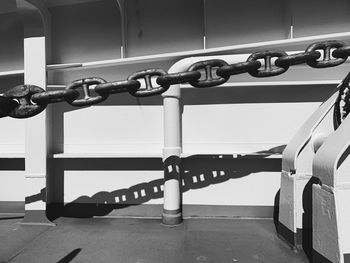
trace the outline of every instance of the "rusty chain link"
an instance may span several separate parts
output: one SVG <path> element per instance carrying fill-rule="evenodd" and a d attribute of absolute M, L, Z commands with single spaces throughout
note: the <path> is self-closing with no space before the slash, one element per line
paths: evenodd
<path fill-rule="evenodd" d="M 72 101 L 67 101 L 70 105 L 75 106 L 90 106 L 101 102 L 107 99 L 108 98 L 108 94 L 103 93 L 98 95 L 94 97 L 91 96 L 90 91 L 90 86 L 95 86 L 99 84 L 105 84 L 106 82 L 104 79 L 100 78 L 85 78 L 78 80 L 74 81 L 68 85 L 66 89 L 71 90 L 75 90 L 81 88 L 82 88 L 84 94 L 84 98 L 80 99 L 76 99 Z"/>
<path fill-rule="evenodd" d="M 18 102 L 16 106 L 9 111 L 8 116 L 15 118 L 26 118 L 34 116 L 46 109 L 47 103 L 33 104 L 30 98 L 35 94 L 45 92 L 42 88 L 32 85 L 21 85 L 13 88 L 5 92 L 3 95 L 4 98 L 12 99 Z"/>
<path fill-rule="evenodd" d="M 31 97 L 31 101 L 32 101 L 37 104 L 43 104 L 56 103 L 64 101 L 70 102 L 70 103 L 77 99 L 79 96 L 79 92 L 75 90 L 67 89 L 62 90 L 48 91 L 34 94 Z"/>
<path fill-rule="evenodd" d="M 213 68 L 219 68 L 224 66 L 228 66 L 228 63 L 222 60 L 216 59 L 210 59 L 212 60 L 200 61 L 195 63 L 189 67 L 188 71 L 191 72 L 199 72 L 200 69 L 205 70 L 205 79 L 203 80 L 198 79 L 189 81 L 189 85 L 190 84 L 195 87 L 200 88 L 207 87 L 211 87 L 223 84 L 224 83 L 229 79 L 229 76 L 225 76 L 213 77 Z"/>
<path fill-rule="evenodd" d="M 321 54 L 320 52 L 316 51 L 312 51 L 310 52 L 306 52 L 298 53 L 290 55 L 283 56 L 276 59 L 275 64 L 276 66 L 281 67 L 296 65 L 306 63 L 310 61 L 315 61 L 320 58 Z"/>
<path fill-rule="evenodd" d="M 345 62 L 347 58 L 338 58 L 332 59 L 331 55 L 334 51 L 345 46 L 345 43 L 344 43 L 340 41 L 335 41 L 334 40 L 330 41 L 318 42 L 310 45 L 306 50 L 306 52 L 310 52 L 320 50 L 324 51 L 323 52 L 323 60 L 320 61 L 315 59 L 305 62 L 311 67 L 317 68 L 321 68 L 332 67 L 337 66 Z M 333 48 L 333 52 L 331 52 Z"/>
<path fill-rule="evenodd" d="M 344 46 L 336 49 L 332 52 L 332 56 L 336 58 L 340 58 L 347 59 L 350 54 L 350 46 Z"/>
<path fill-rule="evenodd" d="M 0 98 L 0 118 L 7 116 L 15 118 L 26 118 L 34 116 L 44 110 L 48 104 L 64 101 L 73 106 L 90 106 L 102 102 L 108 98 L 110 94 L 122 93 L 127 92 L 136 97 L 147 97 L 161 94 L 168 90 L 171 85 L 180 84 L 189 84 L 194 87 L 203 88 L 217 86 L 227 82 L 230 76 L 239 74 L 248 73 L 254 77 L 270 77 L 282 74 L 288 70 L 290 66 L 301 64 L 305 63 L 311 67 L 316 68 L 322 68 L 333 67 L 344 63 L 350 55 L 350 47 L 340 41 L 331 40 L 314 43 L 308 46 L 304 52 L 288 55 L 286 52 L 277 50 L 259 51 L 250 55 L 246 61 L 230 64 L 223 60 L 217 59 L 213 59 L 196 62 L 189 67 L 187 71 L 175 73 L 168 73 L 161 69 L 148 69 L 131 74 L 126 80 L 108 82 L 101 78 L 94 77 L 81 79 L 72 82 L 67 86 L 65 90 L 46 91 L 39 87 L 31 85 L 23 85 L 14 87 L 3 94 Z M 81 97 L 79 90 L 83 90 Z M 92 90 L 96 95 L 91 95 Z"/>
<path fill-rule="evenodd" d="M 201 73 L 197 71 L 189 71 L 185 72 L 182 72 L 170 74 L 162 75 L 164 76 L 159 76 L 156 80 L 157 84 L 162 85 L 171 85 L 180 84 L 188 82 L 196 81 L 201 77 Z"/>
<path fill-rule="evenodd" d="M 225 66 L 223 66 L 217 69 L 216 73 L 218 76 L 225 77 L 230 77 L 231 75 L 235 75 L 244 73 L 248 73 L 250 71 L 256 70 L 260 68 L 261 67 L 261 63 L 259 61 L 255 60 L 256 61 L 249 61 L 237 63 Z"/>
<path fill-rule="evenodd" d="M 122 81 L 117 81 L 105 83 L 100 84 L 95 87 L 95 92 L 99 94 L 114 94 L 126 92 L 135 92 L 139 89 L 141 85 L 139 81 L 133 80 L 126 80 Z"/>
<path fill-rule="evenodd" d="M 138 79 L 143 78 L 145 82 L 145 88 L 136 90 L 129 91 L 129 93 L 136 97 L 145 97 L 157 95 L 164 93 L 171 86 L 168 84 L 164 84 L 158 87 L 154 87 L 152 83 L 151 78 L 155 76 L 163 76 L 167 74 L 164 70 L 160 69 L 147 69 L 149 70 L 140 71 L 133 74 L 128 77 L 128 80 L 131 80 L 138 81 Z"/>
<path fill-rule="evenodd" d="M 256 52 L 249 56 L 247 60 L 247 62 L 251 62 L 256 61 L 259 59 L 263 59 L 265 63 L 264 64 L 264 68 L 253 69 L 248 71 L 249 74 L 255 77 L 267 77 L 276 76 L 281 74 L 287 71 L 289 67 L 289 65 L 277 66 L 279 65 L 272 65 L 272 58 L 276 57 L 278 58 L 287 56 L 287 53 L 283 51 L 279 51 L 275 50 L 277 51 L 268 51 Z"/>

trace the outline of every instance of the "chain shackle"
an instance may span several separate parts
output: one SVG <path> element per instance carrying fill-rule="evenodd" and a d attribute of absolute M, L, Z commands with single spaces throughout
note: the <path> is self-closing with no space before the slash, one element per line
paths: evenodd
<path fill-rule="evenodd" d="M 237 63 L 229 65 L 223 66 L 217 69 L 216 74 L 221 77 L 228 77 L 232 75 L 235 75 L 250 72 L 248 71 L 256 70 L 261 67 L 261 63 L 259 61 L 255 60 L 256 61 L 250 61 Z"/>
<path fill-rule="evenodd" d="M 168 85 L 183 84 L 192 81 L 197 81 L 200 77 L 201 76 L 200 72 L 196 71 L 185 71 L 187 72 L 183 72 L 168 74 L 157 77 L 156 82 L 160 85 Z"/>
<path fill-rule="evenodd" d="M 215 78 L 213 76 L 213 68 L 216 67 L 221 67 L 226 66 L 229 64 L 228 63 L 222 60 L 218 59 L 211 59 L 213 60 L 200 61 L 193 64 L 192 64 L 188 70 L 189 72 L 194 71 L 196 71 L 200 73 L 199 70 L 204 69 L 205 71 L 205 79 L 203 80 L 198 79 L 196 80 L 189 81 L 189 84 L 193 86 L 194 87 L 200 88 L 217 86 L 222 84 L 226 82 L 229 78 L 229 76 L 225 76 L 223 77 L 219 76 Z"/>
<path fill-rule="evenodd" d="M 62 89 L 64 90 L 47 91 L 40 93 L 33 94 L 31 100 L 35 103 L 40 104 L 44 103 L 45 104 L 56 103 L 64 101 L 71 102 L 78 98 L 80 93 L 76 90 L 66 89 Z"/>
<path fill-rule="evenodd" d="M 345 46 L 345 43 L 340 41 L 330 40 L 332 41 L 325 41 L 314 43 L 308 46 L 306 50 L 306 52 L 310 52 L 319 50 L 323 50 L 323 60 L 311 60 L 306 62 L 310 67 L 317 68 L 324 68 L 337 66 L 345 62 L 347 60 L 344 58 L 337 58 L 333 59 L 331 56 L 331 50 L 333 49 L 337 49 Z"/>
<path fill-rule="evenodd" d="M 147 69 L 149 70 L 145 70 L 137 72 L 133 74 L 128 77 L 128 80 L 134 80 L 140 82 L 137 80 L 143 78 L 145 81 L 145 88 L 143 89 L 139 89 L 135 91 L 129 91 L 130 94 L 136 97 L 145 97 L 157 95 L 164 93 L 165 91 L 169 89 L 170 85 L 162 85 L 158 87 L 153 87 L 151 79 L 154 76 L 161 76 L 166 75 L 165 71 L 161 69 Z"/>
<path fill-rule="evenodd" d="M 282 66 L 272 65 L 272 58 L 276 57 L 278 58 L 287 56 L 287 53 L 283 51 L 276 50 L 274 51 L 259 51 L 252 54 L 248 57 L 247 62 L 256 61 L 259 59 L 264 59 L 264 68 L 262 69 L 254 69 L 249 71 L 248 73 L 252 76 L 260 78 L 263 77 L 270 77 L 279 75 L 287 71 L 289 67 L 288 65 Z"/>
<path fill-rule="evenodd" d="M 309 61 L 313 61 L 319 59 L 321 55 L 320 52 L 316 51 L 312 51 L 308 52 L 305 52 L 288 55 L 280 57 L 276 59 L 275 64 L 276 66 L 281 67 L 296 65 L 305 63 Z"/>
<path fill-rule="evenodd" d="M 3 97 L 16 100 L 18 101 L 18 105 L 8 113 L 8 116 L 15 118 L 27 118 L 32 117 L 42 112 L 46 107 L 48 103 L 33 104 L 31 99 L 34 94 L 45 92 L 45 90 L 37 86 L 33 85 L 19 85 L 7 91 L 3 95 Z"/>
<path fill-rule="evenodd" d="M 95 90 L 96 93 L 101 94 L 114 94 L 126 92 L 130 92 L 137 91 L 140 87 L 141 86 L 139 81 L 133 80 L 124 80 L 122 81 L 116 81 L 104 83 L 96 85 Z"/>
<path fill-rule="evenodd" d="M 107 99 L 109 95 L 105 94 L 99 94 L 98 96 L 92 97 L 91 96 L 89 87 L 95 85 L 101 84 L 106 82 L 104 79 L 100 78 L 86 78 L 78 80 L 77 80 L 70 83 L 66 88 L 66 89 L 70 90 L 74 90 L 82 87 L 84 95 L 84 98 L 71 101 L 67 101 L 70 105 L 75 106 L 90 106 L 101 102 Z"/>

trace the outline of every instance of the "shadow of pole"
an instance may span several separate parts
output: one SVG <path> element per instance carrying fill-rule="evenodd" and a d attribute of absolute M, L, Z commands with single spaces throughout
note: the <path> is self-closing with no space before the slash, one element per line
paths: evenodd
<path fill-rule="evenodd" d="M 77 249 L 75 249 L 72 251 L 67 255 L 58 261 L 57 263 L 68 263 L 72 261 L 81 251 L 83 249 L 79 248 Z"/>

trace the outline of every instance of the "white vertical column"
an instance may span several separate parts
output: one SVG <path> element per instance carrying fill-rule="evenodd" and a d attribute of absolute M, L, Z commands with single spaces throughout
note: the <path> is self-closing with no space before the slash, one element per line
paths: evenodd
<path fill-rule="evenodd" d="M 165 225 L 170 226 L 179 225 L 182 221 L 181 188 L 181 178 L 180 174 L 181 168 L 181 154 L 182 150 L 181 143 L 181 118 L 180 105 L 181 91 L 179 85 L 174 85 L 170 87 L 168 91 L 162 94 L 164 106 L 164 145 L 163 152 L 164 174 L 164 202 L 162 218 L 162 223 Z"/>
<path fill-rule="evenodd" d="M 25 216 L 22 224 L 44 224 L 53 225 L 46 217 L 47 183 L 48 132 L 49 124 L 48 126 L 47 110 L 35 116 L 25 120 L 25 197 Z M 24 42 L 24 84 L 36 85 L 46 90 L 46 72 L 47 56 L 50 45 L 46 44 L 50 42 L 50 15 L 47 8 L 42 0 L 16 0 L 17 10 L 23 24 Z"/>
<path fill-rule="evenodd" d="M 51 224 L 46 217 L 46 188 L 47 166 L 47 152 L 48 146 L 47 137 L 47 112 L 45 111 L 36 116 L 25 120 L 25 182 L 26 186 L 25 215 L 23 222 L 27 224 L 32 223 L 47 223 Z M 38 86 L 45 89 L 46 87 L 46 52 L 45 37 L 29 37 L 24 39 L 24 83 Z"/>

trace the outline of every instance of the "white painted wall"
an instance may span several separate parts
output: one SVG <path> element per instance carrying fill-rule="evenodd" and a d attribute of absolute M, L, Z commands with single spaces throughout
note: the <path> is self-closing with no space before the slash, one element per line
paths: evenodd
<path fill-rule="evenodd" d="M 0 187 L 0 201 L 19 201 L 24 202 L 25 192 L 24 181 L 25 183 L 24 176 L 24 172 L 22 171 L 1 171 L 0 174 L 0 178 L 1 182 Z"/>

